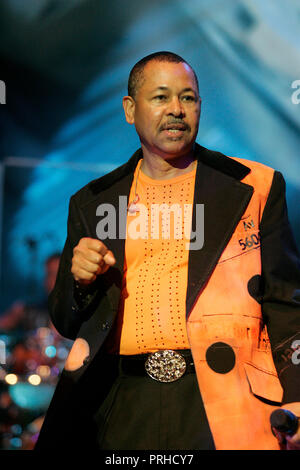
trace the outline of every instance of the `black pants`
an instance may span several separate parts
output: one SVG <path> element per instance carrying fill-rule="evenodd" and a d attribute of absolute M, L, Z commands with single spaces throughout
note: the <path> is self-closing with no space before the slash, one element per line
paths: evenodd
<path fill-rule="evenodd" d="M 94 417 L 97 428 L 97 441 L 99 449 L 112 450 L 208 450 L 215 449 L 202 400 L 199 391 L 195 373 L 187 374 L 175 382 L 169 383 L 158 382 L 147 376 L 133 376 L 120 372 L 109 393 Z"/>

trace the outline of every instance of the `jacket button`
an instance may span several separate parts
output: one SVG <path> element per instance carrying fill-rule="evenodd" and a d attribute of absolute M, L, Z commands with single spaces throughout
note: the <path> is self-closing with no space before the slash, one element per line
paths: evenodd
<path fill-rule="evenodd" d="M 104 332 L 106 330 L 109 329 L 109 323 L 108 322 L 104 322 L 101 327 Z"/>

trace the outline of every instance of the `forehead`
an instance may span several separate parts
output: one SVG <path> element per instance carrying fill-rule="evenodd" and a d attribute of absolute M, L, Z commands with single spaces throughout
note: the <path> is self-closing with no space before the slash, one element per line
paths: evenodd
<path fill-rule="evenodd" d="M 143 79 L 139 90 L 150 91 L 160 87 L 175 88 L 191 88 L 197 91 L 197 87 L 195 77 L 192 69 L 185 63 L 161 62 L 153 60 L 148 63 L 144 68 L 143 75 Z"/>

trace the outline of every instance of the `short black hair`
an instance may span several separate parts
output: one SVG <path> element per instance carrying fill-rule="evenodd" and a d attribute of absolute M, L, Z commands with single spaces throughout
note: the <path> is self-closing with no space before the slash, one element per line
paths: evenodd
<path fill-rule="evenodd" d="M 143 78 L 143 72 L 145 67 L 147 63 L 153 60 L 160 62 L 184 63 L 190 67 L 194 75 L 197 87 L 199 93 L 199 85 L 197 76 L 194 70 L 189 63 L 180 56 L 172 52 L 166 51 L 160 51 L 148 55 L 143 58 L 136 63 L 131 70 L 128 81 L 128 95 L 135 99 L 138 89 L 141 85 Z"/>

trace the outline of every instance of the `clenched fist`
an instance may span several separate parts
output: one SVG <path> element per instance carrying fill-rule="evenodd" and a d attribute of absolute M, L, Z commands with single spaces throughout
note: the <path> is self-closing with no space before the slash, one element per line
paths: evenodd
<path fill-rule="evenodd" d="M 82 238 L 73 250 L 72 266 L 71 271 L 75 280 L 81 284 L 87 285 L 93 282 L 99 274 L 105 273 L 109 268 L 109 267 L 114 265 L 116 261 L 112 252 L 108 250 L 104 243 L 99 240 L 91 238 Z"/>

